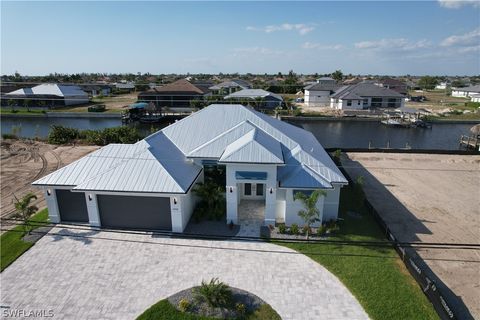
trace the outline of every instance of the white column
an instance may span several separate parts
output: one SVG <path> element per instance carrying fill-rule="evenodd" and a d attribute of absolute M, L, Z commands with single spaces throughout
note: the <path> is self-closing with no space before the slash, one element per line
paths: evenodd
<path fill-rule="evenodd" d="M 237 185 L 228 185 L 228 183 L 227 182 L 226 191 L 226 195 L 227 215 L 227 219 L 226 223 L 229 224 L 231 221 L 235 224 L 239 223 L 238 222 L 237 209 L 238 211 L 238 194 Z"/>
<path fill-rule="evenodd" d="M 101 226 L 101 224 L 98 207 L 97 196 L 98 195 L 86 192 L 85 195 L 86 201 L 89 220 L 89 224 L 92 226 L 97 226 L 97 227 Z"/>
<path fill-rule="evenodd" d="M 172 230 L 173 232 L 182 233 L 184 229 L 182 213 L 181 206 L 181 201 L 180 197 L 176 196 L 171 196 L 170 199 L 171 214 Z"/>
<path fill-rule="evenodd" d="M 265 217 L 264 224 L 268 226 L 269 225 L 275 225 L 276 219 L 276 195 L 277 189 L 276 191 L 276 186 L 267 184 L 266 186 L 265 213 Z"/>
<path fill-rule="evenodd" d="M 45 188 L 44 191 L 46 201 L 48 210 L 49 218 L 50 222 L 55 223 L 59 223 L 60 221 L 60 217 L 57 200 L 56 196 L 55 189 L 51 188 Z"/>

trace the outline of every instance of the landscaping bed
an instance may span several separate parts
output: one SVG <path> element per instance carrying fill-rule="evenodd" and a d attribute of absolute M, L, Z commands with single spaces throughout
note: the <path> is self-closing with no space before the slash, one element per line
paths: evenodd
<path fill-rule="evenodd" d="M 270 320 L 281 320 L 280 316 L 266 303 L 261 299 L 252 293 L 236 288 L 230 287 L 216 279 L 213 279 L 209 282 L 202 282 L 201 286 L 190 288 L 179 292 L 165 299 L 160 301 L 148 309 L 137 318 L 137 320 L 162 320 L 189 319 L 187 320 L 200 319 L 204 320 L 213 319 L 238 319 L 253 320 L 257 319 Z"/>
<path fill-rule="evenodd" d="M 41 224 L 48 221 L 48 211 L 45 209 L 40 211 L 29 219 L 32 224 L 32 230 L 31 234 L 25 234 L 22 225 L 19 225 L 4 233 L 0 236 L 1 248 L 1 256 L 0 260 L 1 270 L 2 271 L 31 247 L 47 232 L 49 231 L 51 227 L 45 227 Z"/>

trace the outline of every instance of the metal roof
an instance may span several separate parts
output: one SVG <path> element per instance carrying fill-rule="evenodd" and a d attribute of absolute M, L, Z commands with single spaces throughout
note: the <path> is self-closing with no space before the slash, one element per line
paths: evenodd
<path fill-rule="evenodd" d="M 253 99 L 260 98 L 273 97 L 278 100 L 283 101 L 283 99 L 280 95 L 272 93 L 268 91 L 261 89 L 242 89 L 244 90 L 237 91 L 224 97 L 224 99 L 237 98 L 246 98 Z"/>
<path fill-rule="evenodd" d="M 187 193 L 202 168 L 193 162 L 193 157 L 210 158 L 224 162 L 261 163 L 278 164 L 277 171 L 280 185 L 286 187 L 290 186 L 300 188 L 332 188 L 331 183 L 348 183 L 345 178 L 313 135 L 309 132 L 241 105 L 222 105 L 216 104 L 203 109 L 165 128 L 134 144 L 110 144 L 34 182 L 33 185 L 50 186 L 72 186 L 73 190 L 151 193 Z"/>
<path fill-rule="evenodd" d="M 332 98 L 347 99 L 362 99 L 366 97 L 396 97 L 400 98 L 405 96 L 393 90 L 379 86 L 369 82 L 362 82 L 357 84 L 344 86 L 335 91 L 335 93 L 331 96 Z"/>
<path fill-rule="evenodd" d="M 7 93 L 6 95 L 16 96 L 35 95 L 52 95 L 61 97 L 78 96 L 83 96 L 88 97 L 88 94 L 79 87 L 75 85 L 46 84 L 41 84 L 30 88 L 24 88 L 16 90 L 12 92 Z"/>

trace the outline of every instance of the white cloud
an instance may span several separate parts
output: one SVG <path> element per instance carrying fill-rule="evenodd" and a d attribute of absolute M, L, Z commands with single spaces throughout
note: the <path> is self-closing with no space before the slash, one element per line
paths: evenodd
<path fill-rule="evenodd" d="M 379 50 L 405 50 L 405 51 L 418 49 L 425 48 L 429 47 L 431 45 L 430 41 L 425 40 L 425 39 L 417 41 L 411 41 L 407 39 L 403 38 L 392 38 L 390 39 L 383 39 L 371 41 L 363 41 L 355 43 L 354 47 L 358 49 Z"/>
<path fill-rule="evenodd" d="M 444 39 L 440 44 L 440 45 L 444 47 L 457 46 L 465 46 L 478 45 L 480 42 L 480 27 L 470 32 L 466 33 L 462 35 L 453 35 Z"/>
<path fill-rule="evenodd" d="M 276 50 L 264 47 L 242 47 L 240 48 L 234 48 L 232 51 L 236 54 L 246 54 L 267 55 L 276 55 L 281 54 L 284 52 L 280 50 Z"/>
<path fill-rule="evenodd" d="M 307 49 L 329 50 L 340 50 L 344 48 L 344 46 L 340 44 L 326 45 L 321 44 L 319 43 L 305 42 L 302 46 L 302 48 Z"/>
<path fill-rule="evenodd" d="M 477 46 L 471 46 L 460 48 L 458 50 L 459 53 L 464 53 L 477 52 L 477 50 L 480 54 L 480 45 L 475 45 Z"/>
<path fill-rule="evenodd" d="M 300 35 L 304 35 L 314 30 L 316 28 L 311 25 L 302 23 L 298 24 L 283 23 L 285 24 L 277 25 L 269 25 L 264 27 L 260 27 L 248 26 L 246 28 L 247 31 L 262 31 L 266 33 L 271 33 L 279 31 L 297 31 Z"/>
<path fill-rule="evenodd" d="M 445 8 L 452 9 L 456 9 L 460 8 L 464 6 L 471 5 L 475 7 L 480 7 L 480 2 L 477 0 L 438 0 L 440 6 Z"/>

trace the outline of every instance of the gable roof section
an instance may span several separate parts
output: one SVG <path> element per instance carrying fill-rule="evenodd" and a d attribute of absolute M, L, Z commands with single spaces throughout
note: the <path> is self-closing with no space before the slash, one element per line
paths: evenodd
<path fill-rule="evenodd" d="M 239 79 L 233 79 L 233 80 L 221 82 L 221 83 L 212 86 L 208 89 L 215 90 L 219 90 L 223 88 L 233 88 L 240 87 L 243 89 L 247 89 L 251 88 L 251 84 L 246 81 Z"/>
<path fill-rule="evenodd" d="M 209 89 L 199 86 L 201 85 L 197 86 L 185 79 L 181 79 L 172 83 L 164 85 L 165 86 L 156 87 L 152 89 L 139 94 L 140 95 L 145 95 L 166 94 L 186 94 L 193 93 L 201 95 L 205 94 Z"/>
<path fill-rule="evenodd" d="M 475 86 L 471 86 L 462 88 L 455 88 L 454 91 L 458 91 L 471 92 L 480 93 L 480 85 L 473 85 Z"/>
<path fill-rule="evenodd" d="M 29 88 L 24 88 L 13 91 L 6 94 L 6 95 L 17 96 L 43 95 L 50 95 L 62 97 L 77 96 L 81 95 L 82 96 L 88 96 L 86 92 L 82 90 L 79 86 L 73 85 L 48 84 L 47 84 L 42 84 Z"/>
<path fill-rule="evenodd" d="M 280 143 L 259 129 L 254 128 L 244 135 L 226 147 L 224 152 L 219 160 L 219 162 L 229 163 L 227 162 L 240 163 L 253 163 L 276 164 L 284 164 L 282 149 Z"/>

